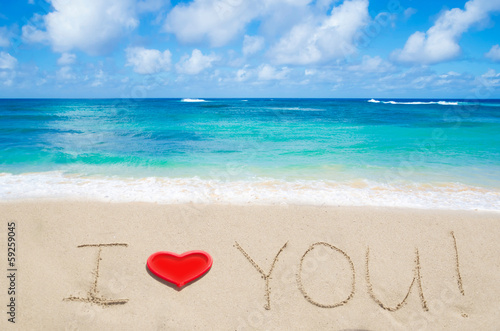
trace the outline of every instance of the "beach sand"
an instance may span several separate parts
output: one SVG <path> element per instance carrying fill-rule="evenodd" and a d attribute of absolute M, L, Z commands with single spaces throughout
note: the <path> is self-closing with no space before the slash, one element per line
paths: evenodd
<path fill-rule="evenodd" d="M 358 207 L 180 205 L 54 201 L 30 201 L 0 203 L 2 267 L 5 273 L 0 283 L 1 329 L 36 330 L 280 330 L 292 329 L 327 330 L 472 330 L 494 330 L 500 328 L 500 240 L 500 213 Z M 213 267 L 203 277 L 179 290 L 151 275 L 146 268 L 146 260 L 153 253 L 159 251 L 185 252 L 191 250 L 204 250 L 213 256 Z M 8 322 L 7 240 L 9 222 L 15 222 L 16 258 L 15 284 L 16 324 Z M 268 273 L 275 257 L 286 242 L 270 276 L 263 277 L 242 251 L 248 255 L 264 273 Z M 78 246 L 88 244 L 120 244 L 113 246 Z M 266 278 L 269 283 L 269 303 L 266 297 Z M 97 258 L 100 254 L 99 270 L 96 281 Z"/>

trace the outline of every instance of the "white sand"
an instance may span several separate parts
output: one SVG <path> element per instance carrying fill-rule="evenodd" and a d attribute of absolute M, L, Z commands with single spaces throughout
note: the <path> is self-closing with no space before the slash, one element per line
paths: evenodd
<path fill-rule="evenodd" d="M 280 329 L 338 330 L 349 329 L 384 330 L 494 330 L 500 328 L 500 240 L 500 213 L 352 207 L 169 205 L 138 203 L 115 204 L 92 202 L 34 202 L 0 203 L 2 268 L 7 275 L 7 222 L 16 222 L 16 325 L 7 322 L 8 284 L 5 275 L 0 283 L 0 299 L 1 307 L 0 330 L 221 330 Z M 203 277 L 179 291 L 151 276 L 146 269 L 147 257 L 157 251 L 185 252 L 192 250 L 205 250 L 214 258 L 213 268 Z M 94 283 L 98 247 L 76 247 L 83 244 L 103 244 L 122 243 L 128 246 L 102 247 L 96 296 L 105 300 L 125 300 L 123 304 L 110 305 L 64 300 L 69 297 L 88 298 Z M 276 262 L 269 281 L 270 310 L 266 310 L 265 280 L 236 246 L 235 241 L 267 273 L 278 251 L 288 241 Z M 413 286 L 404 304 L 398 305 L 405 297 L 413 280 Z M 369 285 L 367 279 L 367 251 L 369 247 Z M 328 243 L 317 245 L 302 258 L 311 245 L 320 242 Z M 419 268 L 415 263 L 418 249 Z M 302 260 L 302 272 L 297 276 Z"/>

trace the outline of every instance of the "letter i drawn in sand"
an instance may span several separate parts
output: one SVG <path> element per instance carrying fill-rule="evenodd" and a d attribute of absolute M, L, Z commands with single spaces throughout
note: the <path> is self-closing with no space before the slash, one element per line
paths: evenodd
<path fill-rule="evenodd" d="M 110 243 L 108 244 L 86 244 L 77 246 L 78 248 L 89 247 L 97 247 L 98 251 L 96 263 L 96 268 L 94 272 L 94 281 L 90 289 L 87 293 L 87 297 L 79 297 L 71 296 L 62 300 L 67 301 L 72 301 L 83 302 L 92 304 L 96 304 L 104 307 L 112 305 L 121 305 L 127 303 L 129 299 L 116 299 L 114 300 L 105 298 L 99 295 L 98 286 L 98 282 L 100 275 L 100 266 L 102 247 L 112 247 L 117 246 L 126 247 L 129 245 L 125 243 Z"/>
<path fill-rule="evenodd" d="M 456 271 L 457 275 L 457 283 L 460 291 L 463 296 L 465 296 L 465 293 L 463 287 L 463 283 L 460 271 L 459 255 L 458 251 L 456 238 L 453 230 L 450 233 L 453 239 L 453 241 L 455 253 Z"/>

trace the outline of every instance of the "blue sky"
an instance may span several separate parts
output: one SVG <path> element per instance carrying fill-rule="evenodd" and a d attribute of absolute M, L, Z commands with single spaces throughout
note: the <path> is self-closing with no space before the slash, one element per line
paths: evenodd
<path fill-rule="evenodd" d="M 500 0 L 441 1 L 413 0 L 195 0 L 188 1 L 148 0 L 20 0 L 2 2 L 0 9 L 0 97 L 134 97 L 277 97 L 444 98 L 500 98 Z"/>

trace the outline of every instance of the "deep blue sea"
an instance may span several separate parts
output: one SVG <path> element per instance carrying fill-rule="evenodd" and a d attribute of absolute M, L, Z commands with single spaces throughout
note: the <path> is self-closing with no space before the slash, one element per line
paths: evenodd
<path fill-rule="evenodd" d="M 0 100 L 0 200 L 39 198 L 78 198 L 112 201 L 153 201 L 163 203 L 199 202 L 204 203 L 236 203 L 340 205 L 366 205 L 426 208 L 500 210 L 500 100 L 302 99 L 56 99 Z"/>

